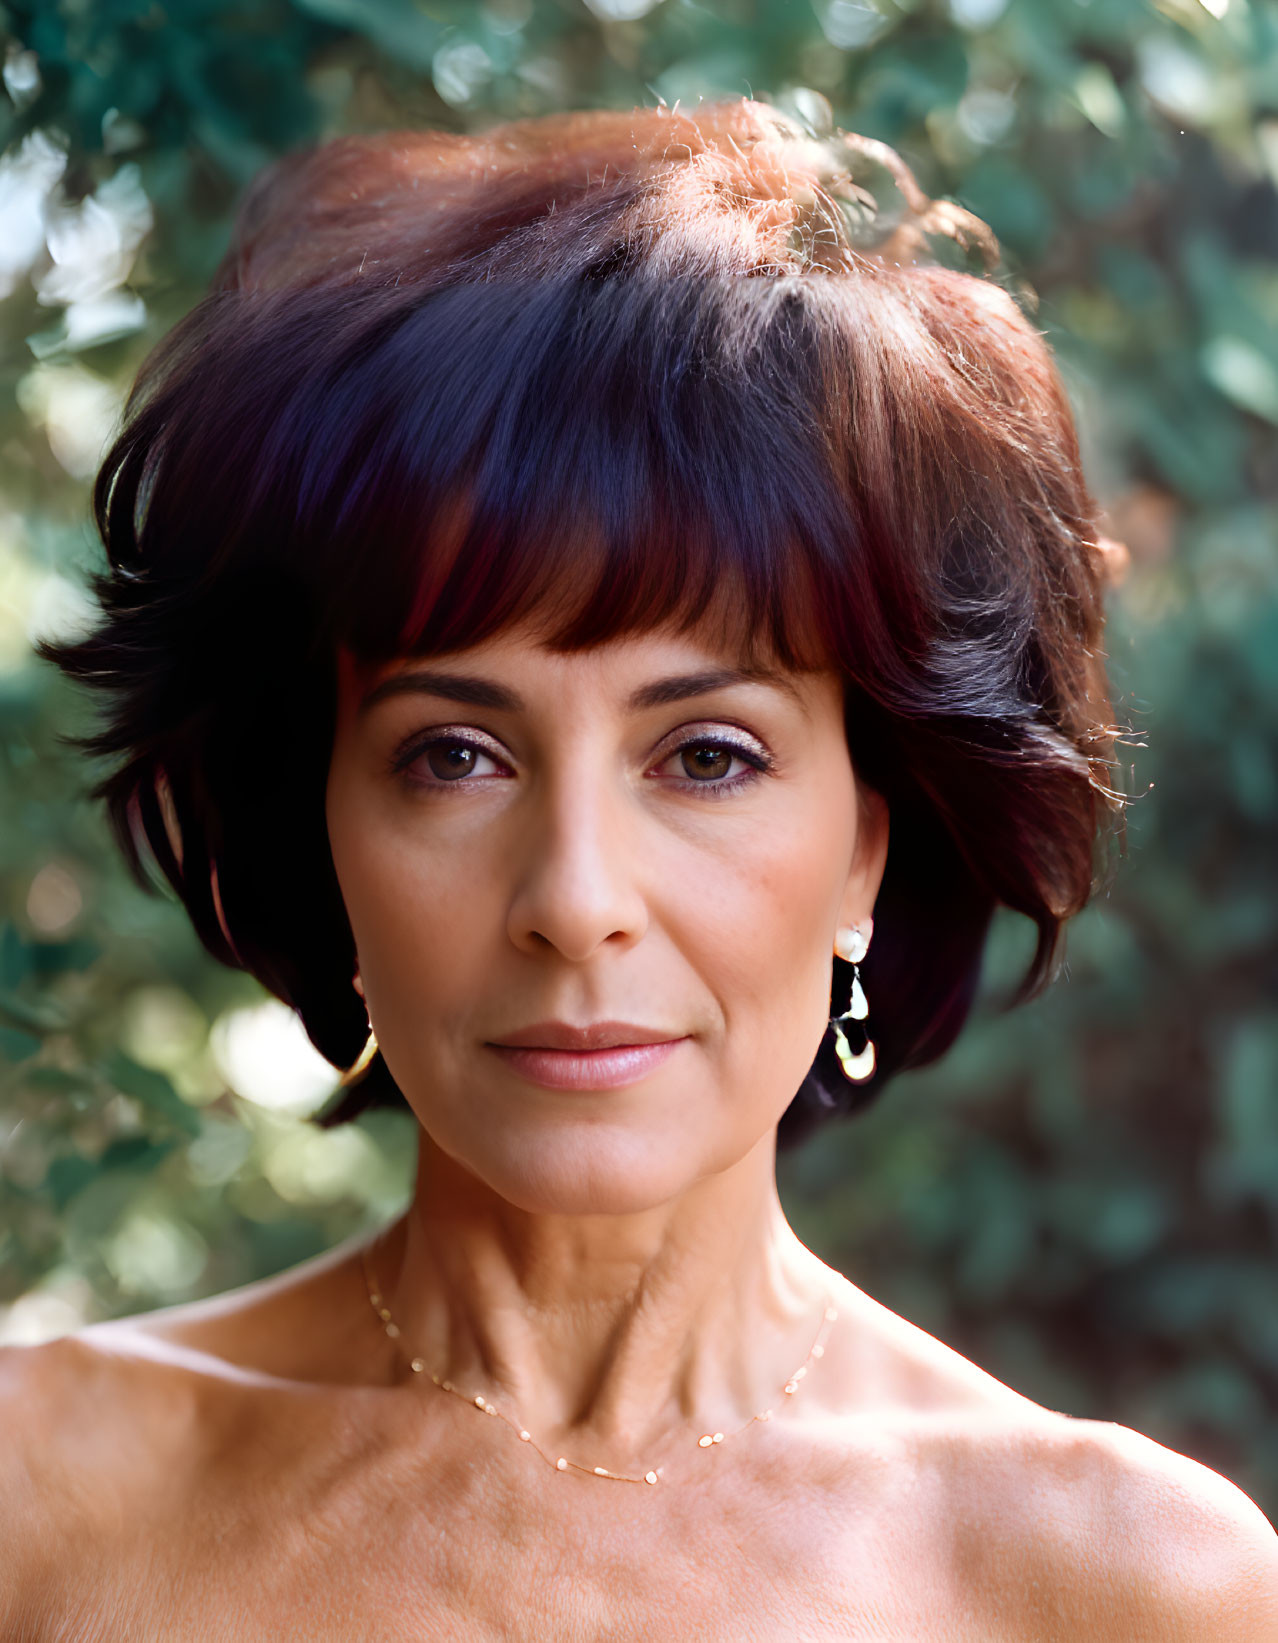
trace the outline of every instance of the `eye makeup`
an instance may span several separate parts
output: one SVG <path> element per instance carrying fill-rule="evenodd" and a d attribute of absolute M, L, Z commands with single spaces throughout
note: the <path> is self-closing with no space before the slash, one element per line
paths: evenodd
<path fill-rule="evenodd" d="M 774 760 L 762 742 L 740 727 L 731 727 L 713 722 L 698 726 L 682 726 L 673 735 L 648 772 L 650 778 L 674 783 L 682 790 L 695 791 L 708 797 L 720 797 L 739 791 L 773 769 Z M 684 775 L 656 776 L 655 771 L 677 759 L 685 760 L 689 753 L 709 753 L 740 761 L 747 768 L 733 775 L 710 772 L 693 775 L 683 763 Z"/>
<path fill-rule="evenodd" d="M 409 780 L 411 785 L 422 787 L 447 787 L 460 785 L 472 772 L 459 772 L 456 776 L 425 778 L 409 775 L 411 767 L 434 751 L 447 749 L 466 750 L 477 756 L 490 758 L 495 764 L 503 766 L 502 776 L 510 776 L 508 756 L 499 742 L 473 727 L 444 725 L 414 732 L 403 740 L 391 755 L 390 762 L 391 773 Z"/>
<path fill-rule="evenodd" d="M 678 728 L 662 740 L 644 772 L 646 777 L 689 791 L 718 796 L 738 791 L 775 767 L 772 756 L 760 740 L 742 727 L 711 722 Z M 389 760 L 390 772 L 415 788 L 434 790 L 460 787 L 476 776 L 509 778 L 512 774 L 508 753 L 500 742 L 472 726 L 444 725 L 413 732 L 396 747 Z M 451 769 L 414 770 L 420 765 L 426 765 L 437 755 L 454 760 Z M 689 767 L 688 755 L 709 755 L 697 773 Z M 663 773 L 663 767 L 682 759 L 682 772 Z M 499 768 L 485 771 L 479 767 L 485 758 Z M 746 767 L 732 773 L 733 760 Z M 726 757 L 728 770 L 715 768 Z"/>

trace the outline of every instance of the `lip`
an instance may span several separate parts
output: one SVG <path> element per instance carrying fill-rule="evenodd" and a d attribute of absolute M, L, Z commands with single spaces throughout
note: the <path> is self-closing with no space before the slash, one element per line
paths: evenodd
<path fill-rule="evenodd" d="M 621 1088 L 639 1081 L 670 1058 L 686 1040 L 687 1035 L 674 1036 L 657 1029 L 608 1020 L 578 1027 L 559 1022 L 540 1023 L 514 1032 L 485 1046 L 519 1076 L 546 1089 L 589 1092 Z"/>
<path fill-rule="evenodd" d="M 685 1036 L 624 1021 L 606 1020 L 579 1026 L 557 1021 L 540 1022 L 511 1032 L 492 1042 L 492 1048 L 531 1048 L 562 1051 L 587 1052 L 613 1049 L 619 1046 L 635 1046 L 668 1043 Z"/>

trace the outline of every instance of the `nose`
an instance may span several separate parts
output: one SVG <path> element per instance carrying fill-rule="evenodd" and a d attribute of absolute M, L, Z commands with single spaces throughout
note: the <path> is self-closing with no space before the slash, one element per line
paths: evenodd
<path fill-rule="evenodd" d="M 581 963 L 606 947 L 627 948 L 640 940 L 648 925 L 647 903 L 637 873 L 641 860 L 637 821 L 621 792 L 612 790 L 607 781 L 587 778 L 557 783 L 548 780 L 522 831 L 515 890 L 510 903 L 508 923 L 510 938 L 522 951 L 537 952 L 552 950 L 570 962 Z"/>

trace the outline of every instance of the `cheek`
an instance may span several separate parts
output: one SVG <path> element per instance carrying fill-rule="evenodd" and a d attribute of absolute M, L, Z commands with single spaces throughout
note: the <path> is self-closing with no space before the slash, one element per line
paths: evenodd
<path fill-rule="evenodd" d="M 466 872 L 458 872 L 457 852 L 443 839 L 430 839 L 422 828 L 337 793 L 330 796 L 329 831 L 334 864 L 360 957 L 361 971 L 387 1037 L 409 1022 L 422 1025 L 427 1014 L 439 1020 L 473 995 L 477 977 L 491 969 L 495 932 L 501 932 L 499 873 L 482 859 L 482 845 L 472 842 L 466 853 Z"/>
<path fill-rule="evenodd" d="M 765 825 L 744 826 L 724 853 L 687 862 L 686 878 L 666 904 L 666 917 L 679 946 L 714 993 L 723 1019 L 726 1079 L 734 1090 L 750 1087 L 789 1098 L 808 1071 L 829 1017 L 829 983 L 833 938 L 856 838 L 856 792 L 849 774 L 791 792 L 769 814 Z"/>

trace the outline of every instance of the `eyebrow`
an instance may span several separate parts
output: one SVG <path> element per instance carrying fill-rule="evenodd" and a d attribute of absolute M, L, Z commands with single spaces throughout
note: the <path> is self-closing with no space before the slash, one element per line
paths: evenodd
<path fill-rule="evenodd" d="M 378 684 L 363 698 L 359 710 L 362 715 L 384 700 L 401 695 L 426 695 L 498 711 L 520 712 L 526 704 L 516 692 L 493 681 L 465 674 L 417 670 L 394 675 Z M 641 711 L 672 704 L 734 686 L 759 683 L 774 685 L 798 697 L 794 686 L 784 675 L 760 669 L 722 668 L 662 677 L 634 690 L 627 704 L 630 711 Z"/>
<path fill-rule="evenodd" d="M 435 672 L 414 671 L 398 674 L 382 681 L 366 694 L 360 704 L 361 715 L 384 700 L 401 695 L 430 695 L 469 705 L 504 711 L 518 711 L 525 705 L 516 693 L 494 682 L 466 675 Z"/>
<path fill-rule="evenodd" d="M 698 696 L 744 684 L 771 684 L 797 695 L 790 681 L 780 674 L 761 669 L 719 668 L 659 679 L 637 689 L 630 697 L 628 705 L 632 712 L 680 702 Z"/>

